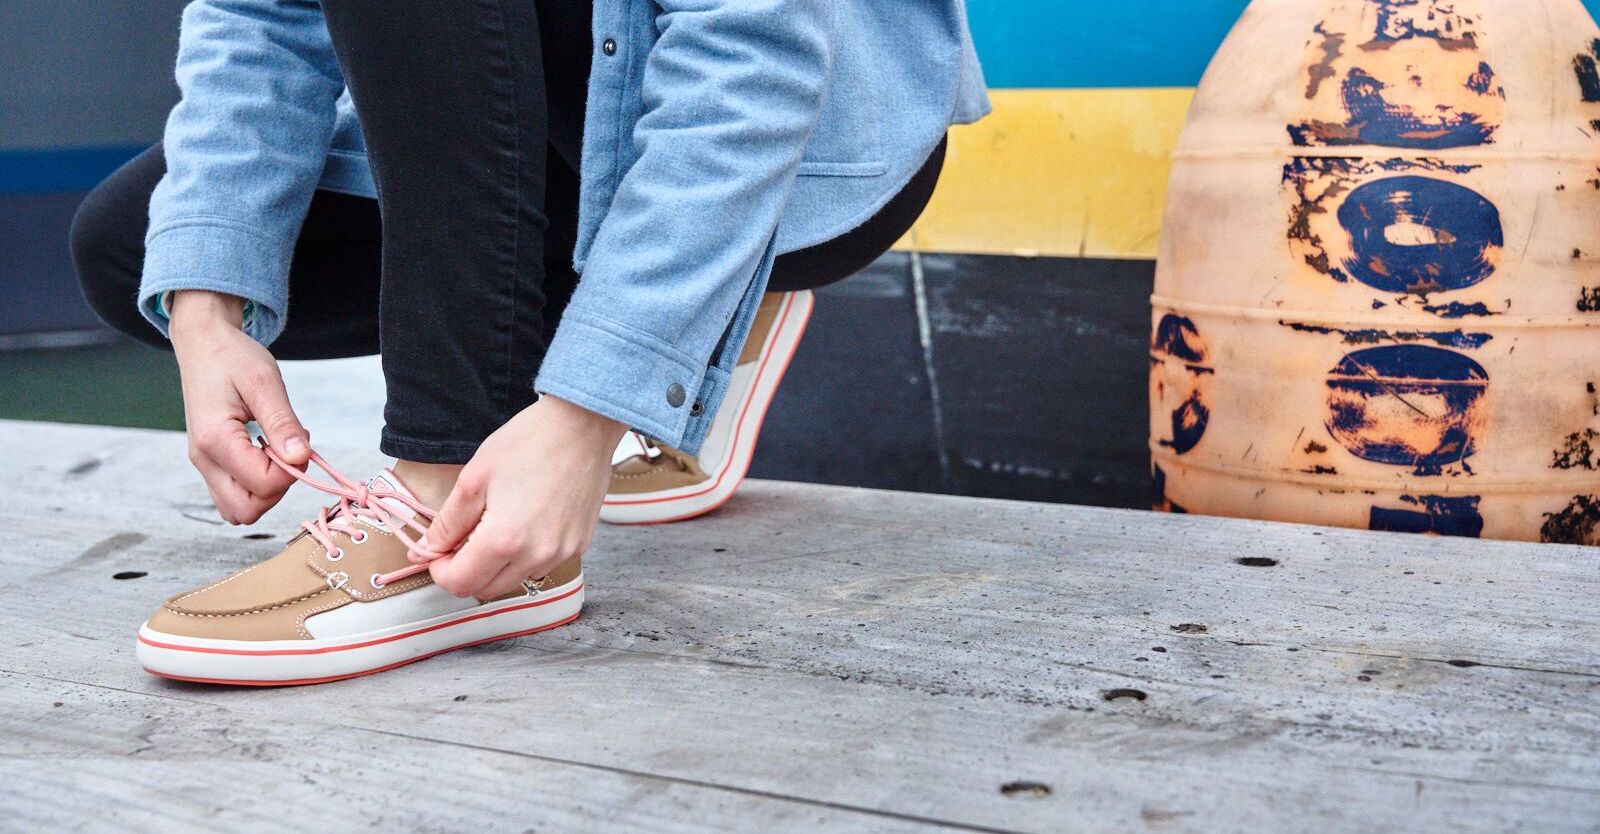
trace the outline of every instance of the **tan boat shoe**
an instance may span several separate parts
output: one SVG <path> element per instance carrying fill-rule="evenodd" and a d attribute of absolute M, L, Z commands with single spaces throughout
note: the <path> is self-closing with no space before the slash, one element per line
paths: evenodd
<path fill-rule="evenodd" d="M 613 524 L 647 524 L 684 520 L 710 512 L 732 497 L 747 473 L 765 415 L 786 370 L 799 345 L 815 302 L 813 292 L 804 291 L 788 293 L 767 293 L 762 300 L 726 395 L 697 458 L 629 432 L 613 457 L 613 475 L 599 518 Z"/>
<path fill-rule="evenodd" d="M 425 564 L 412 564 L 407 529 L 424 530 L 423 521 L 434 515 L 388 470 L 364 484 L 349 481 L 314 456 L 336 481 L 325 485 L 300 474 L 302 479 L 339 497 L 339 502 L 311 521 L 275 556 L 204 587 L 171 597 L 138 631 L 137 657 L 146 670 L 163 677 L 201 682 L 248 685 L 287 685 L 325 682 L 382 671 L 462 647 L 533 633 L 570 622 L 578 617 L 584 597 L 580 558 L 573 558 L 542 579 L 526 581 L 516 594 L 490 601 L 455 597 L 431 582 Z"/>

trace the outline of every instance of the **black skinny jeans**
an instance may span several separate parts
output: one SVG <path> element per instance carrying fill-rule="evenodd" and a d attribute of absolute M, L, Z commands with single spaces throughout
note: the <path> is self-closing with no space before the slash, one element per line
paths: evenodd
<path fill-rule="evenodd" d="M 379 200 L 318 191 L 300 231 L 291 268 L 288 325 L 270 349 L 280 359 L 334 358 L 381 353 L 387 393 L 381 451 L 397 458 L 430 463 L 465 463 L 488 435 L 536 399 L 531 383 L 578 278 L 571 265 L 577 229 L 578 175 L 591 43 L 591 4 L 585 0 L 487 0 L 441 3 L 424 0 L 322 0 L 332 41 L 360 114 Z M 87 197 L 74 220 L 72 250 L 84 295 L 109 325 L 152 346 L 169 346 L 136 310 L 150 195 L 166 168 L 159 144 L 120 168 Z M 945 147 L 942 142 L 917 175 L 876 217 L 841 237 L 778 257 L 768 287 L 772 292 L 812 288 L 845 278 L 869 264 L 905 232 L 927 204 L 939 175 Z"/>

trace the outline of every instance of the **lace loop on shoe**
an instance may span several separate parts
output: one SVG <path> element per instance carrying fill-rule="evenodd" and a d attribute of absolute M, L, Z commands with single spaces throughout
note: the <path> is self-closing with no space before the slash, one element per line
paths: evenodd
<path fill-rule="evenodd" d="M 317 518 L 302 523 L 301 527 L 331 556 L 336 552 L 343 554 L 332 538 L 335 533 L 343 532 L 355 539 L 358 532 L 364 540 L 366 533 L 354 527 L 360 518 L 376 522 L 403 542 L 408 552 L 422 561 L 386 574 L 373 576 L 372 586 L 379 588 L 427 570 L 431 561 L 449 554 L 423 549 L 404 529 L 411 528 L 421 534 L 428 529 L 415 518 L 434 519 L 438 513 L 413 497 L 394 490 L 370 488 L 366 483 L 351 480 L 333 467 L 315 451 L 310 451 L 310 461 L 328 474 L 334 483 L 319 481 L 300 469 L 285 462 L 261 437 L 258 442 L 271 461 L 299 481 L 339 499 L 335 507 L 321 507 Z M 416 517 L 404 518 L 383 503 L 385 499 L 399 501 L 414 511 Z"/>

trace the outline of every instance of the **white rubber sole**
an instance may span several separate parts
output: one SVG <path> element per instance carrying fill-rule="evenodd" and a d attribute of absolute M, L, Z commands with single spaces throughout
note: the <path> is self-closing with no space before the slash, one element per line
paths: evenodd
<path fill-rule="evenodd" d="M 686 487 L 649 493 L 606 496 L 599 519 L 610 524 L 652 524 L 679 521 L 705 514 L 719 507 L 732 496 L 744 479 L 754 454 L 762 423 L 790 362 L 797 350 L 815 303 L 814 295 L 808 290 L 788 294 L 774 321 L 772 334 L 763 347 L 752 383 L 738 400 L 725 401 L 720 407 L 738 409 L 726 456 L 707 481 Z"/>
<path fill-rule="evenodd" d="M 579 616 L 585 595 L 582 575 L 561 586 L 543 591 L 534 597 L 517 597 L 375 631 L 319 640 L 245 641 L 207 639 L 165 634 L 141 625 L 137 640 L 137 659 L 151 674 L 179 680 L 234 685 L 274 686 L 320 683 L 380 672 L 460 648 L 525 635 L 566 624 Z"/>

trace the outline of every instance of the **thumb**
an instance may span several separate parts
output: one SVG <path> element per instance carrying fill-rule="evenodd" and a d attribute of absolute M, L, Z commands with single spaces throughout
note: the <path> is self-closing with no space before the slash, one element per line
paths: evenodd
<path fill-rule="evenodd" d="M 438 553 L 451 553 L 457 550 L 466 538 L 477 527 L 485 508 L 485 489 L 478 479 L 464 470 L 436 517 L 432 521 L 419 543 L 425 549 Z"/>
<path fill-rule="evenodd" d="M 310 457 L 309 434 L 299 421 L 292 408 L 280 373 L 274 365 L 269 372 L 251 377 L 239 387 L 239 393 L 254 421 L 261 427 L 269 442 L 287 463 L 299 466 L 307 465 Z"/>

